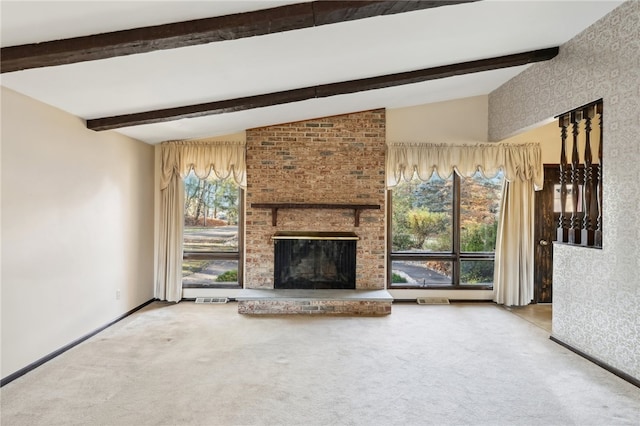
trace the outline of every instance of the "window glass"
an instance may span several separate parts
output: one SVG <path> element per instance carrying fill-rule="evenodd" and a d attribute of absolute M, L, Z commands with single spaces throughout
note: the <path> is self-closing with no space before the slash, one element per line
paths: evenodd
<path fill-rule="evenodd" d="M 194 285 L 213 286 L 227 284 L 238 284 L 238 260 L 194 259 L 183 259 L 183 285 Z"/>
<path fill-rule="evenodd" d="M 494 260 L 462 260 L 461 265 L 461 274 L 460 281 L 462 285 L 490 285 L 493 283 L 494 267 Z"/>
<path fill-rule="evenodd" d="M 462 180 L 460 185 L 461 239 L 461 252 L 491 252 L 495 251 L 496 234 L 499 214 L 503 176 L 502 172 L 491 178 L 486 178 L 478 171 L 473 177 Z"/>
<path fill-rule="evenodd" d="M 452 265 L 452 261 L 401 261 L 392 261 L 392 284 L 400 285 L 408 287 L 447 286 L 452 285 L 451 275 Z"/>
<path fill-rule="evenodd" d="M 220 180 L 213 174 L 204 179 L 199 179 L 192 171 L 184 180 L 185 193 L 183 247 L 184 255 L 182 269 L 183 285 L 214 287 L 218 286 L 223 287 L 230 284 L 240 285 L 238 270 L 241 249 L 238 238 L 240 215 L 239 203 L 241 191 L 232 179 Z"/>
<path fill-rule="evenodd" d="M 185 179 L 184 240 L 184 251 L 204 252 L 217 251 L 231 252 L 238 251 L 238 187 L 232 179 L 221 180 L 211 176 L 206 179 L 200 180 L 191 172 Z"/>
<path fill-rule="evenodd" d="M 445 180 L 434 174 L 429 181 L 425 182 L 415 177 L 409 182 L 403 180 L 393 189 L 393 226 L 392 248 L 393 252 L 412 252 L 427 251 L 432 252 L 451 251 L 452 247 L 452 201 L 453 197 L 452 184 L 452 179 Z"/>

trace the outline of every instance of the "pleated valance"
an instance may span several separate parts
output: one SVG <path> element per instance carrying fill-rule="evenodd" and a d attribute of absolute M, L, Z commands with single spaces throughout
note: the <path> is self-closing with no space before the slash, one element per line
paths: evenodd
<path fill-rule="evenodd" d="M 213 172 L 219 179 L 225 179 L 232 175 L 234 180 L 242 187 L 246 186 L 245 142 L 239 142 L 201 141 L 176 141 L 164 142 L 161 146 L 162 163 L 161 167 L 160 190 L 166 189 L 173 175 L 179 176 L 183 178 L 187 176 L 192 169 L 199 178 L 204 179 Z"/>
<path fill-rule="evenodd" d="M 487 177 L 493 177 L 502 169 L 508 182 L 517 179 L 524 181 L 531 180 L 536 190 L 542 189 L 543 181 L 543 168 L 541 156 L 541 148 L 539 143 L 515 144 L 500 143 L 454 144 L 402 143 L 387 143 L 386 167 L 387 185 L 390 189 L 399 183 L 401 179 L 411 180 L 415 171 L 421 180 L 429 180 L 435 171 L 442 179 L 449 178 L 454 171 L 463 177 L 471 177 L 479 170 Z"/>

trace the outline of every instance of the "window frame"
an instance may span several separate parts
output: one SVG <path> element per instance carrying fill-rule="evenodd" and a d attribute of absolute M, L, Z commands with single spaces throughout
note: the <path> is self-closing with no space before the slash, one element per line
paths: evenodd
<path fill-rule="evenodd" d="M 457 173 L 453 173 L 452 194 L 452 248 L 451 252 L 440 252 L 402 253 L 393 251 L 393 189 L 387 189 L 387 276 L 387 288 L 393 290 L 493 290 L 493 284 L 460 284 L 461 263 L 468 260 L 495 261 L 495 252 L 462 252 L 460 248 L 461 242 L 461 179 Z M 410 261 L 448 261 L 452 263 L 452 285 L 424 286 L 412 286 L 401 283 L 392 283 L 392 263 L 399 260 Z"/>

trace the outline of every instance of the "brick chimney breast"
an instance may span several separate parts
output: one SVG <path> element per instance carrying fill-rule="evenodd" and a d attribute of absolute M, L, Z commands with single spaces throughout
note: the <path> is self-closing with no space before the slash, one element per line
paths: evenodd
<path fill-rule="evenodd" d="M 356 289 L 384 289 L 385 278 L 385 110 L 381 109 L 247 130 L 247 159 L 245 287 L 256 289 L 272 289 L 274 285 L 274 247 L 271 238 L 277 231 L 353 232 L 358 235 L 356 262 Z M 354 211 L 333 209 L 282 209 L 277 212 L 277 225 L 272 227 L 271 210 L 251 208 L 252 203 L 366 204 L 380 205 L 380 210 L 366 210 L 361 213 L 359 227 L 354 226 Z"/>

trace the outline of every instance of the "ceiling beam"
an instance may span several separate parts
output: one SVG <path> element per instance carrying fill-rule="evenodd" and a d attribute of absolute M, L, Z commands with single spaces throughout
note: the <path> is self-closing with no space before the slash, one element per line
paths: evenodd
<path fill-rule="evenodd" d="M 194 118 L 211 115 L 227 113 L 294 102 L 315 98 L 315 88 L 311 87 L 267 94 L 199 104 L 116 116 L 86 120 L 87 129 L 100 131 L 140 125 L 173 121 L 186 118 Z"/>
<path fill-rule="evenodd" d="M 317 98 L 333 96 L 421 82 L 479 72 L 493 70 L 549 60 L 555 57 L 559 51 L 558 47 L 544 49 L 509 55 L 406 72 L 297 89 L 253 96 L 186 106 L 87 120 L 87 128 L 94 130 L 105 130 L 191 118 L 213 115 L 271 106 Z"/>
<path fill-rule="evenodd" d="M 348 21 L 457 4 L 474 2 L 479 0 L 442 0 L 388 1 L 317 1 L 229 15 L 125 30 L 93 35 L 2 48 L 0 52 L 1 63 L 0 68 L 1 73 L 111 58 L 115 57 L 244 38 Z"/>

